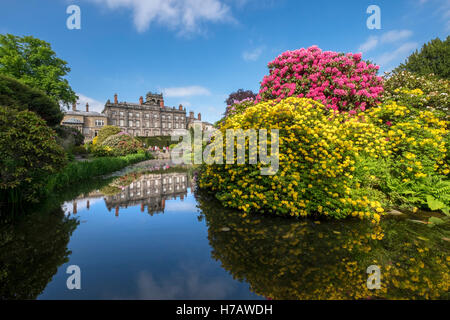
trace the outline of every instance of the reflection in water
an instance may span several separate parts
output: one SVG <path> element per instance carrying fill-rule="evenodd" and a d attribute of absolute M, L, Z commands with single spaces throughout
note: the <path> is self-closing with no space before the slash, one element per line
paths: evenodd
<path fill-rule="evenodd" d="M 250 215 L 243 218 L 239 213 L 225 209 L 215 200 L 200 192 L 195 193 L 196 203 L 188 189 L 195 187 L 195 179 L 191 179 L 188 172 L 168 170 L 162 172 L 133 172 L 104 183 L 80 190 L 81 196 L 71 194 L 66 203 L 56 211 L 48 209 L 26 216 L 12 224 L 0 226 L 0 299 L 71 298 L 204 299 L 251 298 L 264 297 L 272 299 L 348 299 L 389 298 L 448 299 L 449 265 L 448 223 L 434 228 L 399 218 L 386 218 L 378 225 L 356 220 L 314 222 L 309 220 L 302 220 Z M 67 291 L 66 284 L 65 263 L 81 265 L 86 285 L 79 292 Z M 374 264 L 381 268 L 381 290 L 368 290 L 366 268 Z M 198 218 L 196 202 L 202 212 Z M 51 199 L 54 206 L 62 200 Z M 118 220 L 113 215 L 126 217 Z M 167 211 L 164 215 L 153 215 Z"/>
<path fill-rule="evenodd" d="M 118 217 L 120 213 L 120 208 L 126 208 L 136 206 L 140 206 L 140 212 L 146 212 L 151 216 L 160 213 L 164 213 L 166 200 L 179 199 L 184 200 L 191 185 L 188 172 L 175 172 L 166 173 L 146 173 L 140 172 L 127 174 L 116 179 L 108 185 L 100 189 L 78 197 L 71 203 L 66 204 L 66 210 L 76 214 L 80 207 L 89 209 L 89 204 L 102 196 L 109 212 L 114 211 L 115 216 Z"/>
<path fill-rule="evenodd" d="M 208 238 L 213 249 L 212 255 L 235 279 L 248 282 L 253 292 L 272 299 L 363 299 L 374 298 L 405 299 L 448 299 L 449 280 L 449 245 L 442 238 L 446 231 L 442 228 L 431 228 L 402 219 L 386 218 L 379 225 L 357 220 L 312 222 L 308 220 L 300 220 L 251 215 L 243 218 L 239 213 L 224 209 L 206 195 L 198 194 L 197 199 L 208 225 Z M 381 290 L 369 290 L 366 285 L 368 276 L 366 270 L 371 264 L 381 267 Z"/>
<path fill-rule="evenodd" d="M 68 261 L 68 257 L 71 253 L 67 248 L 70 237 L 78 224 L 77 220 L 64 215 L 60 208 L 51 212 L 32 214 L 24 217 L 12 224 L 0 227 L 0 300 L 7 299 L 35 299 L 46 287 L 56 273 L 59 266 Z"/>

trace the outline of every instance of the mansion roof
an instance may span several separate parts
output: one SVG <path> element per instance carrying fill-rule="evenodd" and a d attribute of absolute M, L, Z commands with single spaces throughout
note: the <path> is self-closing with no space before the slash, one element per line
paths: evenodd
<path fill-rule="evenodd" d="M 184 110 L 179 110 L 178 108 L 172 107 L 167 106 L 161 107 L 158 105 L 146 103 L 141 104 L 139 103 L 135 103 L 123 102 L 115 103 L 107 102 L 105 105 L 105 109 L 102 111 L 104 112 L 106 108 L 110 108 L 112 107 L 124 109 L 130 109 L 151 110 L 156 110 L 160 111 L 173 112 L 186 113 L 186 111 Z"/>
<path fill-rule="evenodd" d="M 102 113 L 90 111 L 89 112 L 76 110 L 77 111 L 70 110 L 69 111 L 65 111 L 66 116 L 67 115 L 82 116 L 89 116 L 102 117 L 106 117 L 106 115 Z"/>

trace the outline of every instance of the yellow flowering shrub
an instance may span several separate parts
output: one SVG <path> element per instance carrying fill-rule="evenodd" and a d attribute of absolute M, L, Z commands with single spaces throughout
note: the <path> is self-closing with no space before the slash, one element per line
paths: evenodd
<path fill-rule="evenodd" d="M 321 104 L 310 99 L 298 98 L 288 98 L 279 102 L 274 101 L 262 102 L 248 108 L 241 114 L 228 118 L 220 129 L 225 139 L 227 129 L 256 129 L 279 129 L 279 171 L 274 175 L 265 176 L 260 174 L 261 163 L 255 164 L 222 164 L 204 165 L 199 177 L 199 187 L 211 190 L 224 206 L 237 208 L 247 213 L 254 211 L 286 216 L 301 216 L 320 215 L 338 218 L 344 218 L 351 215 L 378 221 L 383 211 L 379 202 L 355 192 L 358 187 L 354 178 L 355 166 L 362 156 L 375 159 L 381 156 L 388 156 L 387 145 L 382 129 L 359 118 L 337 113 L 333 114 Z"/>
<path fill-rule="evenodd" d="M 395 102 L 392 102 L 382 105 L 376 108 L 372 108 L 368 113 L 368 119 L 375 124 L 384 129 L 392 162 L 391 167 L 391 174 L 395 177 L 399 177 L 404 182 L 413 182 L 429 176 L 437 174 L 448 175 L 450 171 L 448 162 L 446 158 L 448 153 L 448 146 L 446 140 L 449 134 L 448 125 L 447 121 L 439 119 L 432 111 L 426 110 L 419 110 L 400 105 Z"/>

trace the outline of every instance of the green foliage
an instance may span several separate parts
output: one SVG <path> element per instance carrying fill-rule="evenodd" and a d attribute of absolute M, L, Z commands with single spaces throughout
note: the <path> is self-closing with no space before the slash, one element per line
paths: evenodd
<path fill-rule="evenodd" d="M 74 184 L 100 176 L 109 173 L 119 170 L 129 165 L 150 159 L 150 155 L 143 153 L 134 154 L 118 157 L 109 157 L 97 158 L 90 161 L 77 161 L 69 163 L 62 171 L 51 176 L 46 186 L 45 191 L 47 195 L 53 192 L 64 189 Z"/>
<path fill-rule="evenodd" d="M 4 106 L 13 107 L 19 110 L 26 110 L 33 111 L 46 121 L 49 126 L 54 127 L 60 123 L 64 116 L 58 104 L 41 91 L 33 88 L 11 77 L 0 74 L 0 105 Z"/>
<path fill-rule="evenodd" d="M 113 135 L 117 134 L 121 132 L 121 130 L 119 127 L 110 125 L 106 125 L 99 131 L 97 136 L 96 143 L 97 144 L 101 145 L 107 138 Z"/>
<path fill-rule="evenodd" d="M 81 146 L 83 143 L 85 138 L 83 134 L 78 130 L 75 128 L 67 126 L 56 126 L 55 130 L 59 137 L 64 138 L 69 138 L 69 137 L 73 138 L 75 147 L 76 146 Z"/>
<path fill-rule="evenodd" d="M 450 108 L 450 81 L 448 80 L 436 78 L 435 76 L 429 75 L 420 76 L 416 74 L 406 71 L 389 73 L 384 84 L 384 92 L 383 99 L 385 102 L 392 101 L 398 102 L 399 104 L 408 106 L 409 108 L 437 110 L 442 118 L 448 117 Z"/>
<path fill-rule="evenodd" d="M 34 113 L 29 111 L 19 111 L 5 107 L 0 107 L 0 174 L 1 178 L 0 187 L 0 201 L 12 202 L 29 201 L 33 201 L 37 200 L 37 195 L 39 191 L 45 184 L 47 176 L 56 172 L 64 166 L 66 159 L 64 151 L 57 143 L 55 132 L 46 125 L 45 122 Z"/>
<path fill-rule="evenodd" d="M 138 137 L 136 138 L 144 144 L 145 144 L 146 148 L 156 146 L 160 148 L 167 147 L 174 143 L 173 141 L 172 141 L 170 136 L 154 136 L 152 137 Z"/>
<path fill-rule="evenodd" d="M 64 77 L 70 72 L 67 62 L 57 57 L 50 44 L 42 40 L 29 36 L 20 37 L 9 34 L 4 35 L 0 33 L 0 73 L 11 76 L 34 88 L 38 88 L 44 92 L 56 102 L 68 106 L 77 100 L 76 95 Z"/>
<path fill-rule="evenodd" d="M 68 262 L 71 252 L 67 247 L 72 234 L 79 224 L 79 220 L 65 216 L 64 211 L 60 208 L 20 217 L 10 224 L 0 226 L 0 281 L 0 300 L 26 300 L 37 299 L 57 272 L 59 266 Z"/>
<path fill-rule="evenodd" d="M 401 64 L 395 71 L 407 71 L 419 74 L 420 75 L 426 75 L 433 74 L 441 78 L 450 80 L 450 36 L 447 36 L 446 40 L 443 41 L 438 38 L 432 40 L 424 45 L 420 51 L 416 50 L 413 54 L 406 59 L 405 63 Z"/>

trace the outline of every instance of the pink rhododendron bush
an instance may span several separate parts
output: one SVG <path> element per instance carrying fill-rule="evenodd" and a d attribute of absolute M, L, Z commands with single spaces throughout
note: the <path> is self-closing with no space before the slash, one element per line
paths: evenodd
<path fill-rule="evenodd" d="M 343 112 L 355 113 L 378 104 L 383 92 L 383 79 L 377 75 L 379 67 L 363 60 L 361 54 L 343 53 L 324 51 L 315 46 L 309 48 L 285 52 L 268 64 L 270 74 L 264 77 L 256 102 L 274 99 L 279 101 L 285 98 L 293 96 L 310 98 L 320 102 L 327 108 Z"/>

